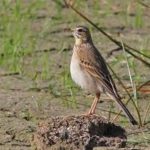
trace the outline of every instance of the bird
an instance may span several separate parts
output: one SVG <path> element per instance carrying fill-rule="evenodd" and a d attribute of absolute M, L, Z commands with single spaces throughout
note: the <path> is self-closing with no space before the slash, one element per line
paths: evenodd
<path fill-rule="evenodd" d="M 137 122 L 131 114 L 130 112 L 122 101 L 120 95 L 119 95 L 115 84 L 110 73 L 106 63 L 103 57 L 93 43 L 90 31 L 89 31 L 88 27 L 80 25 L 73 29 L 72 28 L 72 33 L 75 39 L 75 43 L 73 49 L 72 58 L 71 56 L 70 71 L 71 77 L 74 82 L 83 89 L 90 92 L 91 93 L 95 94 L 95 96 L 92 104 L 90 109 L 87 114 L 87 115 L 91 115 L 95 114 L 96 107 L 101 95 L 101 93 L 105 93 L 107 95 L 118 104 L 120 108 L 125 114 L 133 126 L 138 124 Z"/>

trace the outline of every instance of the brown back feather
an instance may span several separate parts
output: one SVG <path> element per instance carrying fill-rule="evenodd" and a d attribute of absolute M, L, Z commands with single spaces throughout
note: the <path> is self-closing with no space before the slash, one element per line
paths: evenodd
<path fill-rule="evenodd" d="M 111 95 L 116 99 L 120 99 L 120 97 L 118 93 L 114 82 L 106 65 L 105 61 L 99 52 L 94 46 L 93 44 L 89 43 L 85 43 L 78 46 L 76 46 L 76 50 L 77 54 L 78 55 L 80 59 L 80 63 L 81 67 L 85 70 L 92 76 L 98 81 L 96 82 L 100 82 L 100 83 L 106 92 L 107 92 Z"/>

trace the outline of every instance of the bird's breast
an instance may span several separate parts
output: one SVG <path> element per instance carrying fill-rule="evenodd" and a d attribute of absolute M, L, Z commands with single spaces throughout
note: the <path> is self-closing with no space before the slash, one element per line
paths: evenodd
<path fill-rule="evenodd" d="M 70 70 L 72 79 L 76 82 L 75 83 L 82 87 L 84 86 L 85 82 L 85 74 L 82 69 L 80 65 L 80 63 L 78 59 L 74 58 L 74 56 L 73 56 L 71 61 Z"/>
<path fill-rule="evenodd" d="M 74 53 L 71 60 L 70 68 L 71 76 L 75 83 L 80 86 L 84 89 L 91 92 L 96 92 L 97 90 L 97 86 L 96 81 L 92 78 L 88 72 L 87 73 L 85 69 L 80 66 L 80 61 L 76 55 Z"/>

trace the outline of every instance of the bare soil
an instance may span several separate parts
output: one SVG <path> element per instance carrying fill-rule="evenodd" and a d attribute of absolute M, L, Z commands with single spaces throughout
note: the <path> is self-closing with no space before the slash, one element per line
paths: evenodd
<path fill-rule="evenodd" d="M 106 60 L 113 68 L 118 75 L 129 89 L 129 92 L 132 94 L 128 72 L 122 51 L 118 51 L 114 53 L 109 57 L 107 57 L 108 53 L 117 46 L 111 42 L 94 28 L 69 9 L 63 5 L 60 12 L 56 9 L 55 2 L 47 1 L 43 8 L 35 10 L 34 15 L 36 16 L 32 21 L 30 17 L 29 20 L 31 23 L 31 31 L 36 35 L 31 38 L 36 38 L 36 48 L 31 55 L 25 56 L 22 66 L 23 74 L 9 74 L 11 73 L 7 68 L 3 67 L 0 70 L 0 150 L 28 150 L 33 148 L 31 142 L 33 133 L 35 132 L 39 122 L 54 117 L 80 115 L 87 111 L 89 109 L 93 99 L 93 95 L 89 95 L 71 83 L 72 87 L 68 90 L 68 82 L 65 79 L 69 76 L 69 64 L 74 40 L 71 34 L 67 29 L 75 26 L 81 24 L 87 25 L 91 28 L 93 40 L 97 48 L 99 49 Z M 143 6 L 144 12 L 143 19 L 145 24 L 140 28 L 134 28 L 130 25 L 126 26 L 125 19 L 121 14 L 125 14 L 126 8 L 116 1 L 110 9 L 112 13 L 105 14 L 105 8 L 107 4 L 103 0 L 98 13 L 98 18 L 90 13 L 89 9 L 94 10 L 90 7 L 92 1 L 88 1 L 88 7 L 85 8 L 84 13 L 107 32 L 117 38 L 119 38 L 118 33 L 122 35 L 122 41 L 139 50 L 145 47 L 147 56 L 149 54 L 150 40 L 150 32 L 149 9 Z M 123 114 L 119 118 L 115 123 L 116 123 L 123 127 L 127 133 L 127 148 L 150 149 L 150 116 L 148 112 L 145 125 L 141 128 L 131 126 Z M 105 116 L 108 120 L 112 120 L 114 116 L 119 110 L 117 106 L 106 95 L 102 95 L 101 101 L 98 105 L 96 113 L 101 116 Z M 132 71 L 134 81 L 138 86 L 149 80 L 150 74 L 149 67 L 147 67 L 140 62 L 130 56 L 134 63 L 130 65 L 137 65 Z M 138 104 L 142 118 L 143 119 L 145 115 L 146 109 L 150 102 L 149 89 L 149 84 L 146 92 L 138 91 Z M 43 79 L 42 73 L 43 65 L 40 61 L 43 56 L 45 60 L 47 60 L 49 66 L 48 71 L 49 69 L 48 77 Z M 134 5 L 129 13 L 129 19 L 134 20 L 136 16 Z M 128 97 L 116 80 L 117 87 L 124 98 Z M 134 116 L 138 118 L 131 102 L 128 107 Z M 64 17 L 59 23 L 59 19 L 58 14 Z M 35 67 L 34 65 L 34 61 L 40 62 Z M 75 89 L 75 93 L 74 95 L 70 89 Z M 25 0 L 23 4 L 27 4 L 30 2 Z M 66 18 L 70 18 L 69 22 Z M 81 11 L 84 8 L 80 7 Z M 136 77 L 135 71 L 138 75 Z M 45 23 L 47 26 L 42 25 Z M 36 74 L 37 78 L 35 79 Z"/>

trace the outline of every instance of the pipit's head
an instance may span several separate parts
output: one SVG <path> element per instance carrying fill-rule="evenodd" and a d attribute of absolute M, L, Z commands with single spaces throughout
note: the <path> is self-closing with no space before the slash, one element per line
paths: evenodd
<path fill-rule="evenodd" d="M 84 26 L 78 26 L 74 29 L 73 30 L 73 34 L 75 38 L 75 42 L 76 44 L 80 44 L 84 43 L 89 42 L 91 41 L 91 37 L 90 32 L 88 28 Z"/>

